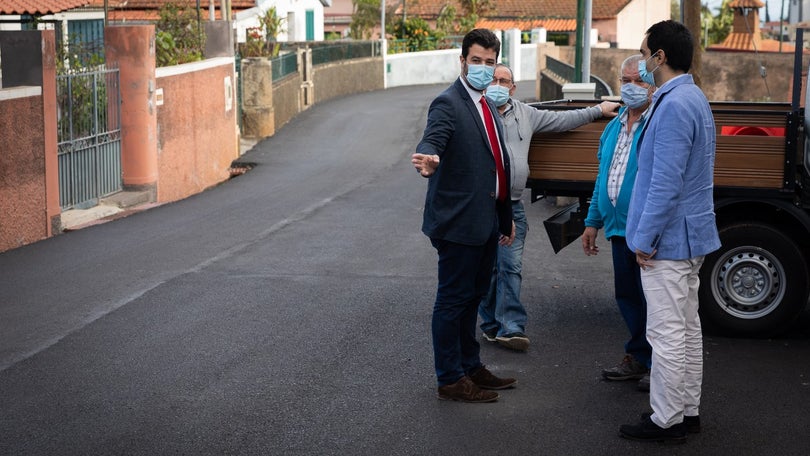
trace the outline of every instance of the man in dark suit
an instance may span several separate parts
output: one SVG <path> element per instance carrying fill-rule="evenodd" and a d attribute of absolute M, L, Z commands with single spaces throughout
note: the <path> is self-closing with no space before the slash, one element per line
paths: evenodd
<path fill-rule="evenodd" d="M 475 336 L 478 305 L 488 290 L 498 244 L 509 245 L 514 237 L 514 227 L 509 196 L 510 168 L 499 117 L 495 115 L 496 109 L 482 94 L 491 82 L 501 43 L 490 30 L 476 29 L 465 35 L 462 43 L 461 76 L 431 103 L 424 135 L 412 157 L 412 162 L 421 175 L 429 178 L 422 229 L 438 252 L 438 287 L 432 320 L 433 347 L 439 399 L 469 402 L 491 402 L 498 399 L 498 393 L 491 391 L 514 387 L 516 379 L 495 377 L 481 362 L 479 356 L 480 347 Z"/>

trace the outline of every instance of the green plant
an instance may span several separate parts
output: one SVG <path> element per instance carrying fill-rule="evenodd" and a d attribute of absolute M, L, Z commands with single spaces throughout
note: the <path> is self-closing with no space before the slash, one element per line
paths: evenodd
<path fill-rule="evenodd" d="M 178 63 L 176 53 L 174 51 L 176 48 L 176 44 L 173 37 L 169 32 L 163 31 L 157 31 L 155 43 L 156 51 L 156 65 L 160 67 L 176 65 Z"/>
<path fill-rule="evenodd" d="M 701 16 L 708 20 L 708 29 L 707 31 L 708 45 L 720 43 L 727 37 L 731 30 L 734 19 L 734 11 L 729 5 L 729 0 L 723 0 L 722 4 L 718 11 L 717 15 L 713 17 L 707 8 L 701 12 Z"/>
<path fill-rule="evenodd" d="M 486 16 L 489 12 L 494 10 L 493 6 L 490 2 L 490 0 L 460 0 L 460 4 L 464 15 L 458 18 L 459 29 L 458 34 L 465 34 L 474 28 L 480 17 Z"/>
<path fill-rule="evenodd" d="M 285 19 L 278 16 L 275 5 L 259 16 L 259 27 L 254 27 L 246 29 L 246 42 L 240 45 L 240 55 L 244 57 L 275 57 L 279 54 L 280 48 L 280 43 L 275 42 L 279 33 L 283 31 L 282 27 Z"/>
<path fill-rule="evenodd" d="M 442 7 L 436 20 L 436 30 L 444 35 L 458 34 L 457 12 L 454 6 L 448 4 Z"/>
<path fill-rule="evenodd" d="M 354 9 L 350 26 L 349 36 L 354 39 L 366 40 L 371 38 L 372 32 L 375 25 L 379 23 L 381 17 L 380 0 L 352 0 Z"/>
<path fill-rule="evenodd" d="M 104 70 L 104 56 L 98 51 L 93 49 L 86 43 L 79 41 L 78 37 L 72 36 L 67 44 L 56 47 L 57 93 L 58 114 L 57 124 L 60 140 L 66 139 L 83 138 L 97 134 L 97 127 L 106 128 L 103 124 L 107 109 L 107 74 Z"/>
<path fill-rule="evenodd" d="M 172 3 L 167 3 L 159 9 L 159 19 L 156 25 L 156 57 L 158 66 L 165 66 L 185 63 L 202 60 L 205 43 L 205 35 L 194 11 L 186 6 L 179 6 Z"/>
<path fill-rule="evenodd" d="M 435 30 L 431 30 L 430 26 L 425 20 L 418 17 L 410 17 L 406 19 L 398 21 L 395 25 L 392 35 L 406 42 L 407 51 L 411 52 L 436 49 L 437 40 L 443 36 Z"/>
<path fill-rule="evenodd" d="M 276 7 L 272 6 L 259 17 L 259 20 L 264 33 L 265 40 L 269 42 L 275 42 L 279 34 L 283 31 L 282 27 L 286 19 L 278 16 Z"/>

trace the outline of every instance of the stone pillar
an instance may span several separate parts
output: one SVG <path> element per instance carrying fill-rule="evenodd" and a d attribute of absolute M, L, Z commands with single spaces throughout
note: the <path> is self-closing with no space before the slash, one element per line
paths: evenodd
<path fill-rule="evenodd" d="M 544 98 L 544 92 L 543 88 L 544 84 L 543 78 L 544 80 L 543 72 L 547 69 L 546 56 L 551 56 L 552 58 L 559 59 L 559 48 L 552 42 L 541 42 L 537 44 L 537 49 L 536 53 L 537 57 L 536 68 L 536 86 L 535 90 L 537 99 L 543 101 L 547 101 L 554 98 Z"/>
<path fill-rule="evenodd" d="M 315 103 L 314 84 L 314 73 L 312 61 L 312 50 L 309 48 L 299 48 L 297 51 L 297 60 L 298 68 L 302 76 L 302 82 L 299 94 L 299 111 L 303 111 Z"/>
<path fill-rule="evenodd" d="M 241 62 L 242 93 L 243 137 L 259 139 L 272 136 L 274 132 L 273 86 L 272 75 L 272 63 L 270 59 L 264 58 L 244 58 Z"/>
<path fill-rule="evenodd" d="M 107 66 L 111 68 L 119 68 L 121 99 L 121 138 L 123 182 L 125 189 L 150 191 L 152 202 L 156 197 L 156 188 L 158 173 L 157 140 L 157 114 L 155 104 L 155 34 L 153 25 L 125 25 L 105 28 L 105 46 Z"/>
<path fill-rule="evenodd" d="M 520 81 L 526 79 L 522 77 L 521 39 L 521 31 L 516 28 L 503 31 L 504 37 L 509 36 L 503 40 L 508 44 L 508 49 L 503 49 L 502 52 L 508 56 L 509 65 L 513 73 L 513 77 L 515 81 Z"/>

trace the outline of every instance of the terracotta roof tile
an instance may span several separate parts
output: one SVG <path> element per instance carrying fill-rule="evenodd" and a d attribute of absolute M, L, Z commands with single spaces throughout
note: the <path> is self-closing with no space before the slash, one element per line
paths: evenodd
<path fill-rule="evenodd" d="M 489 0 L 494 9 L 481 16 L 488 19 L 519 18 L 523 19 L 546 18 L 555 18 L 576 19 L 577 2 L 572 0 Z M 458 0 L 409 0 L 406 4 L 405 13 L 426 18 L 435 18 L 445 6 L 450 5 L 454 7 L 458 15 L 462 10 Z M 592 13 L 592 19 L 614 18 L 631 0 L 593 0 Z M 396 10 L 394 14 L 403 14 L 401 3 Z"/>
<path fill-rule="evenodd" d="M 158 9 L 167 4 L 172 3 L 179 6 L 196 7 L 196 0 L 109 0 L 109 9 L 114 7 L 119 8 L 138 10 Z M 232 0 L 231 5 L 232 9 L 247 9 L 256 6 L 255 0 Z M 95 6 L 103 7 L 104 0 L 84 0 Z M 209 4 L 209 0 L 200 0 L 200 7 L 204 10 L 208 10 Z M 214 3 L 217 10 L 221 8 L 221 0 L 215 0 Z"/>
<path fill-rule="evenodd" d="M 476 27 L 482 28 L 486 28 L 494 30 L 503 30 L 517 28 L 523 31 L 527 31 L 536 28 L 544 28 L 550 32 L 572 32 L 576 31 L 576 19 L 522 19 L 483 19 L 476 22 Z"/>
<path fill-rule="evenodd" d="M 104 0 L 1 0 L 0 5 L 0 14 L 11 15 L 31 14 L 32 15 L 57 13 L 83 7 L 104 8 Z M 124 15 L 128 20 L 137 20 L 147 18 L 154 20 L 158 19 L 157 11 L 164 5 L 170 3 L 196 7 L 196 0 L 108 0 L 108 6 L 110 13 L 114 11 Z M 231 0 L 232 11 L 238 11 L 251 8 L 256 5 L 255 0 Z M 209 0 L 201 0 L 201 9 L 208 11 Z M 216 0 L 215 4 L 218 15 L 222 3 Z"/>
<path fill-rule="evenodd" d="M 138 22 L 156 22 L 159 18 L 159 11 L 162 6 L 169 3 L 194 9 L 196 6 L 196 0 L 109 0 L 109 5 L 108 20 L 115 22 L 133 21 Z M 251 8 L 255 6 L 255 0 L 231 0 L 231 6 L 234 13 Z M 202 16 L 206 21 L 208 18 L 209 0 L 201 0 L 200 4 Z M 215 19 L 219 20 L 222 17 L 221 4 L 220 0 L 215 0 Z M 103 7 L 103 0 L 91 0 L 95 6 Z"/>
<path fill-rule="evenodd" d="M 729 2 L 728 6 L 732 8 L 761 8 L 767 6 L 762 1 L 758 0 L 734 0 Z"/>
<path fill-rule="evenodd" d="M 759 36 L 754 36 L 752 40 L 752 34 L 744 33 L 731 33 L 722 43 L 708 46 L 708 49 L 714 51 L 761 52 L 779 52 L 779 41 L 770 39 L 763 39 Z M 795 50 L 794 46 L 787 43 L 783 43 L 781 48 L 783 53 L 791 53 Z"/>
<path fill-rule="evenodd" d="M 3 0 L 0 4 L 0 14 L 9 15 L 21 15 L 26 14 L 35 15 L 56 13 L 84 6 L 88 3 L 88 0 Z"/>
<path fill-rule="evenodd" d="M 144 10 L 116 10 L 110 9 L 108 13 L 108 20 L 112 22 L 140 22 L 144 23 L 149 22 L 156 22 L 160 19 L 159 14 L 159 10 L 154 9 Z M 208 20 L 208 10 L 206 9 L 201 10 L 202 19 L 206 21 Z M 215 12 L 215 20 L 221 20 L 221 12 L 218 8 Z"/>

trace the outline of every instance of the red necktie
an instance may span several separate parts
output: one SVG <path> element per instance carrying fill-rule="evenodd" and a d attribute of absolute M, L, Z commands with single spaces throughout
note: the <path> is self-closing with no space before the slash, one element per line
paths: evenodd
<path fill-rule="evenodd" d="M 494 121 L 484 96 L 483 95 L 480 99 L 482 106 L 485 123 L 486 128 L 496 165 L 498 184 L 498 199 L 502 200 L 506 199 L 508 192 L 506 178 L 498 139 L 496 133 Z"/>

